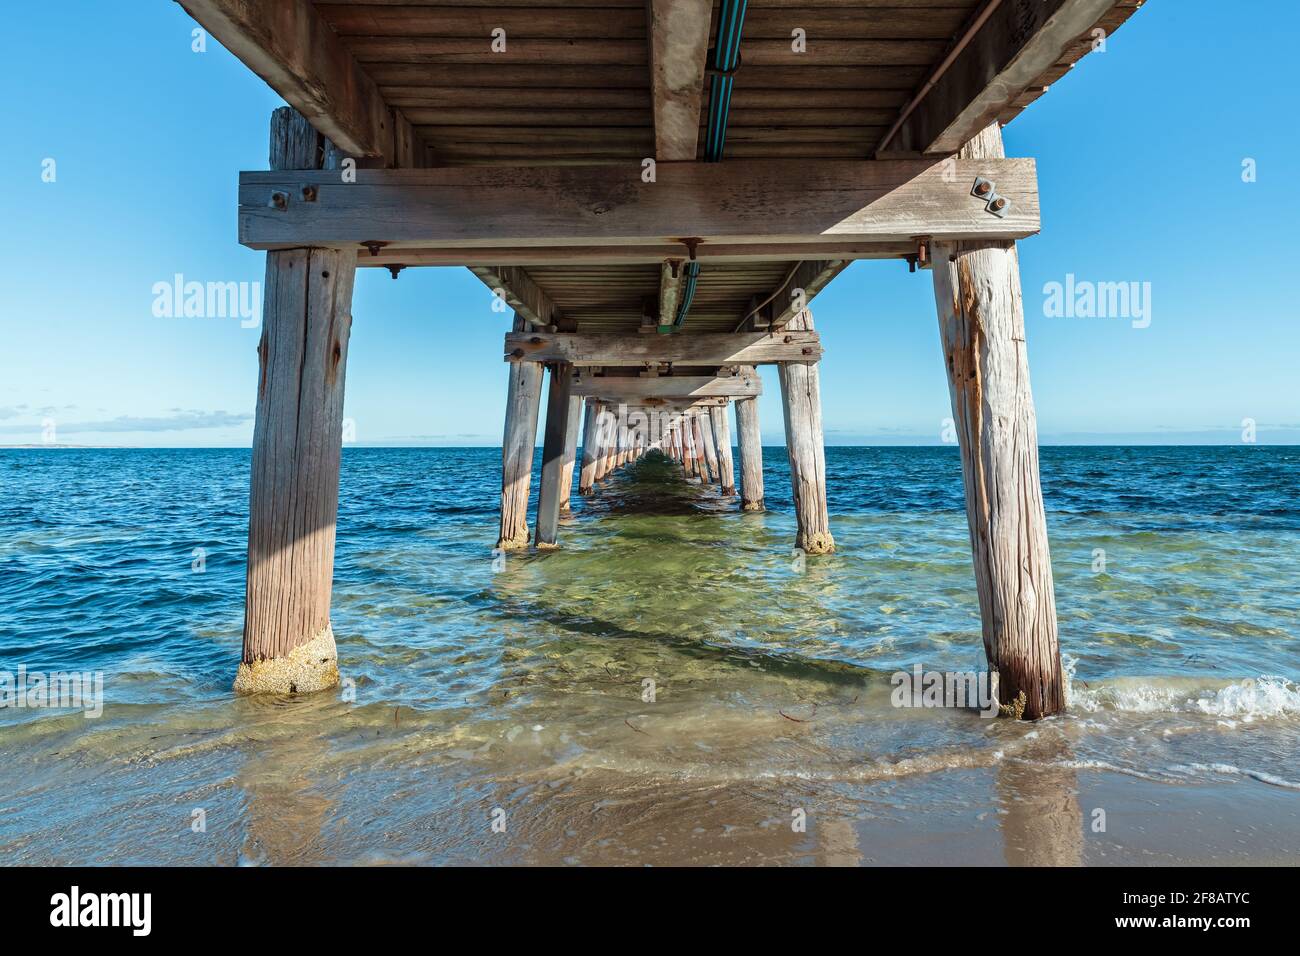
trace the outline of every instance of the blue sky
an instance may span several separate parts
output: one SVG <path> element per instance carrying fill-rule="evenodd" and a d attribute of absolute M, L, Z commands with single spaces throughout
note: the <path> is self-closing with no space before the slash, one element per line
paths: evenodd
<path fill-rule="evenodd" d="M 1230 17 L 1211 0 L 1151 0 L 1128 24 L 1005 130 L 1008 154 L 1037 158 L 1044 232 L 1020 245 L 1033 388 L 1043 443 L 1239 442 L 1243 418 L 1255 421 L 1259 443 L 1300 441 L 1300 308 L 1289 236 L 1300 217 L 1299 134 L 1287 111 L 1298 90 L 1291 45 L 1300 28 L 1300 6 L 1275 0 Z M 261 282 L 265 257 L 235 242 L 237 171 L 266 168 L 268 119 L 279 97 L 212 40 L 205 53 L 191 52 L 192 20 L 168 0 L 112 4 L 53 0 L 11 11 L 0 47 L 13 87 L 6 106 L 0 268 L 0 444 L 38 443 L 49 421 L 60 443 L 162 446 L 248 445 L 251 441 L 259 333 L 236 320 L 155 316 L 153 286 L 180 273 L 188 280 Z M 384 270 L 358 272 L 345 410 L 361 444 L 500 444 L 506 375 L 498 348 L 509 318 L 493 311 L 487 289 L 464 269 L 407 269 L 395 283 Z M 949 409 L 929 274 L 909 275 L 903 263 L 857 263 L 816 299 L 813 308 L 827 351 L 822 367 L 822 395 L 828 444 L 937 443 Z M 1150 283 L 1150 325 L 1138 329 L 1130 319 L 1045 316 L 1043 287 L 1071 274 L 1079 281 Z M 761 411 L 765 441 L 783 440 L 775 370 L 766 369 Z M 1254 160 L 1257 180 L 1243 183 L 1242 163 Z M 46 159 L 55 160 L 55 181 L 41 181 Z"/>

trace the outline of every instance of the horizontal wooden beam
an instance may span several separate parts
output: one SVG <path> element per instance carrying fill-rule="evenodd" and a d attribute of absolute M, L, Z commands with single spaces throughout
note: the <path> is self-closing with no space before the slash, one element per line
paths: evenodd
<path fill-rule="evenodd" d="M 336 172 L 243 172 L 239 180 L 239 231 L 242 244 L 260 249 L 312 246 L 351 247 L 377 241 L 398 247 L 629 245 L 697 238 L 703 242 L 816 244 L 833 238 L 854 242 L 906 242 L 919 235 L 941 240 L 1020 239 L 1039 231 L 1036 167 L 1032 159 L 833 161 L 740 160 L 723 163 L 659 163 L 655 182 L 643 182 L 639 162 L 575 167 L 451 167 L 417 170 L 358 170 L 355 183 L 344 183 Z M 992 180 L 1010 204 L 1004 218 L 993 214 L 970 191 L 977 175 Z M 310 201 L 302 197 L 305 185 L 316 186 Z"/>
<path fill-rule="evenodd" d="M 615 398 L 604 401 L 605 405 L 611 406 L 612 411 L 630 413 L 638 410 L 673 411 L 685 411 L 689 409 L 700 408 L 726 407 L 732 400 L 727 397 L 698 397 L 696 398 L 648 398 L 626 401 Z"/>
<path fill-rule="evenodd" d="M 395 144 L 394 126 L 401 126 L 400 116 L 396 122 L 374 81 L 367 75 L 329 25 L 307 0 L 277 0 L 274 4 L 252 0 L 178 0 L 183 8 L 213 37 L 268 84 L 343 152 L 357 158 L 370 157 L 397 165 L 400 153 L 413 151 L 408 126 L 398 130 Z"/>
<path fill-rule="evenodd" d="M 656 244 L 577 246 L 463 247 L 439 248 L 417 247 L 381 248 L 373 255 L 362 249 L 357 267 L 404 267 L 483 266 L 492 269 L 509 265 L 612 265 L 661 263 L 669 258 L 686 259 L 690 252 L 679 242 L 661 242 Z M 822 259 L 856 260 L 861 259 L 900 259 L 917 254 L 917 242 L 861 242 L 832 240 L 824 242 L 798 244 L 734 243 L 701 244 L 696 255 L 706 269 L 711 264 L 767 262 L 797 255 L 810 255 Z"/>
<path fill-rule="evenodd" d="M 883 145 L 880 155 L 896 152 L 952 154 L 1008 109 L 1085 33 L 1115 5 L 1115 0 L 1002 0 L 952 63 L 905 118 L 894 137 Z"/>
<path fill-rule="evenodd" d="M 801 331 L 773 335 L 766 333 L 715 333 L 659 335 L 596 333 L 510 333 L 505 336 L 504 357 L 507 361 L 564 362 L 577 366 L 637 366 L 652 367 L 662 364 L 703 365 L 715 366 L 768 364 L 787 361 L 816 362 L 823 351 L 817 333 Z"/>
<path fill-rule="evenodd" d="M 762 394 L 762 382 L 758 375 L 713 376 L 680 376 L 676 375 L 648 377 L 616 376 L 596 376 L 579 372 L 575 376 L 572 394 L 583 396 L 592 396 L 611 401 L 630 401 L 651 398 L 680 399 L 704 397 L 754 397 Z"/>

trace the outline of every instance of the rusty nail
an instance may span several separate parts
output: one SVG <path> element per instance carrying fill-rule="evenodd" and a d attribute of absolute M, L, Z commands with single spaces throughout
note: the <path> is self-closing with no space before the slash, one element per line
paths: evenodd
<path fill-rule="evenodd" d="M 317 187 L 313 184 L 309 184 L 302 187 L 302 197 L 305 202 L 315 202 L 317 199 Z"/>

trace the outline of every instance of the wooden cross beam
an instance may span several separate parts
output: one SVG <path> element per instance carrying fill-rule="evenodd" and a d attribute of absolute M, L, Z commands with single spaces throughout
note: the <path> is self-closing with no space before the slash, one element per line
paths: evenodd
<path fill-rule="evenodd" d="M 737 327 L 738 331 L 750 331 L 781 330 L 836 276 L 850 263 L 848 259 L 808 260 L 800 262 L 793 270 L 771 293 L 767 303 L 756 309 L 748 308 Z"/>
<path fill-rule="evenodd" d="M 1013 107 L 1017 100 L 1115 5 L 1115 0 L 1002 0 L 945 71 L 910 108 L 894 136 L 882 141 L 878 156 L 907 152 L 937 155 L 954 153 L 993 121 Z"/>
<path fill-rule="evenodd" d="M 784 362 L 817 362 L 823 352 L 818 335 L 814 330 L 779 333 L 713 333 L 668 335 L 555 333 L 508 333 L 505 337 L 504 360 L 544 363 L 564 362 L 576 366 L 640 366 L 649 368 L 661 364 L 702 365 L 714 366 L 766 364 Z"/>
<path fill-rule="evenodd" d="M 571 394 L 582 396 L 592 396 L 611 401 L 639 401 L 649 398 L 684 399 L 702 397 L 754 397 L 762 394 L 762 381 L 757 375 L 715 376 L 661 376 L 644 378 L 625 376 L 602 376 L 584 375 L 580 371 L 575 377 Z"/>
<path fill-rule="evenodd" d="M 660 164 L 655 182 L 642 182 L 638 163 L 621 163 L 575 167 L 446 167 L 416 170 L 358 170 L 354 182 L 345 182 L 337 171 L 241 172 L 239 194 L 239 241 L 253 248 L 356 247 L 379 241 L 394 246 L 456 247 L 583 246 L 681 242 L 682 236 L 700 240 L 702 249 L 715 242 L 784 244 L 793 259 L 802 244 L 828 241 L 904 243 L 921 236 L 953 240 L 1011 240 L 1037 233 L 1040 224 L 1035 165 L 1033 159 L 951 159 L 941 162 L 926 160 L 828 160 L 816 164 L 786 160 L 742 160 L 716 164 L 688 162 Z M 970 193 L 977 176 L 990 180 L 1010 203 L 1001 217 Z"/>
<path fill-rule="evenodd" d="M 674 240 L 662 240 L 652 244 L 625 245 L 478 247 L 461 246 L 448 248 L 422 247 L 376 248 L 375 254 L 360 249 L 357 267 L 479 266 L 494 270 L 510 265 L 596 265 L 661 264 L 668 258 L 685 260 L 690 253 L 686 246 Z M 835 257 L 845 260 L 906 258 L 917 253 L 916 240 L 891 243 L 850 241 L 841 239 L 799 244 L 797 255 L 823 260 Z M 789 244 L 747 243 L 717 243 L 698 247 L 697 257 L 705 269 L 714 264 L 767 262 L 793 257 Z"/>
<path fill-rule="evenodd" d="M 400 110 L 390 110 L 374 80 L 363 70 L 332 29 L 308 0 L 278 0 L 274 3 L 256 3 L 245 0 L 180 0 L 181 5 L 195 21 L 258 75 L 341 150 L 355 158 L 371 158 L 390 166 L 415 167 L 424 165 L 410 125 Z"/>
<path fill-rule="evenodd" d="M 470 271 L 484 283 L 495 294 L 499 294 L 510 307 L 536 329 L 545 329 L 549 327 L 564 329 L 567 324 L 563 316 L 548 295 L 536 283 L 524 268 L 516 266 L 470 266 Z"/>

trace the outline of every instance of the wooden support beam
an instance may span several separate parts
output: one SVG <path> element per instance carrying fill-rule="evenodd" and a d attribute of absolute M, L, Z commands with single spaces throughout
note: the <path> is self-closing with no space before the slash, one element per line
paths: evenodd
<path fill-rule="evenodd" d="M 515 312 L 526 320 L 533 329 L 562 328 L 567 324 L 560 312 L 548 295 L 541 289 L 524 268 L 517 266 L 498 266 L 471 266 L 470 271 L 484 283 L 495 295 L 499 295 Z"/>
<path fill-rule="evenodd" d="M 713 431 L 711 410 L 705 409 L 696 414 L 697 428 L 702 440 L 705 461 L 709 471 L 709 480 L 721 484 L 721 475 L 720 460 Z"/>
<path fill-rule="evenodd" d="M 569 368 L 561 364 L 551 367 L 546 420 L 543 447 L 541 485 L 539 491 L 535 544 L 539 548 L 547 548 L 556 546 L 562 494 L 561 488 L 565 463 L 567 439 L 570 431 L 569 418 L 572 411 L 571 394 L 572 373 Z"/>
<path fill-rule="evenodd" d="M 783 402 L 785 429 L 797 524 L 796 546 L 812 556 L 834 551 L 834 542 L 830 531 L 826 487 L 825 449 L 821 412 L 819 373 L 815 360 L 805 363 L 785 363 L 778 366 Z M 812 313 L 805 309 L 792 319 L 790 328 L 812 328 Z"/>
<path fill-rule="evenodd" d="M 684 283 L 685 269 L 684 261 L 679 259 L 665 260 L 661 265 L 657 321 L 660 326 L 671 326 L 674 322 L 680 305 L 682 288 Z"/>
<path fill-rule="evenodd" d="M 893 138 L 882 142 L 881 156 L 901 152 L 941 155 L 954 153 L 1014 104 L 1064 53 L 1115 5 L 1115 0 L 1002 0 L 970 41 L 902 122 Z"/>
<path fill-rule="evenodd" d="M 782 335 L 759 333 L 715 333 L 648 336 L 637 334 L 512 333 L 505 336 L 504 355 L 505 361 L 566 362 L 575 366 L 652 366 L 665 364 L 716 366 L 733 365 L 753 365 L 778 362 L 817 360 L 823 351 L 816 332 L 792 330 Z"/>
<path fill-rule="evenodd" d="M 573 385 L 573 393 L 582 396 L 597 396 L 613 402 L 628 402 L 652 398 L 679 399 L 702 397 L 752 397 L 762 394 L 762 381 L 757 375 L 741 376 L 697 376 L 679 375 L 638 378 L 623 376 L 592 376 L 579 374 Z"/>
<path fill-rule="evenodd" d="M 1036 421 L 1029 379 L 1021 285 L 1015 244 L 936 245 L 933 282 L 954 418 L 961 454 L 968 521 L 981 613 L 983 640 L 990 668 L 997 671 L 1000 702 L 1031 720 L 1061 712 L 1065 704 L 1050 553 L 1040 481 Z M 963 150 L 996 153 L 1002 149 L 999 129 L 993 124 Z"/>
<path fill-rule="evenodd" d="M 277 0 L 274 4 L 249 0 L 180 0 L 180 5 L 212 36 L 259 76 L 317 130 L 347 154 L 358 158 L 371 157 L 396 166 L 403 151 L 410 162 L 415 154 L 410 142 L 409 126 L 400 115 L 395 119 L 376 85 L 308 0 Z M 406 143 L 394 135 L 395 127 L 403 127 Z"/>
<path fill-rule="evenodd" d="M 670 161 L 690 161 L 696 158 L 702 106 L 706 56 L 708 49 L 713 0 L 647 0 L 650 71 L 655 133 L 655 159 Z"/>
<path fill-rule="evenodd" d="M 502 491 L 499 537 L 496 547 L 502 550 L 526 549 L 529 540 L 528 509 L 531 486 L 531 469 L 534 456 L 544 365 L 534 362 L 518 362 L 510 364 L 503 448 Z M 526 319 L 518 313 L 515 317 L 515 329 L 522 329 Z"/>
<path fill-rule="evenodd" d="M 718 407 L 709 410 L 719 459 L 721 495 L 734 496 L 736 492 L 732 444 L 726 407 Z"/>
<path fill-rule="evenodd" d="M 689 419 L 692 439 L 695 451 L 695 462 L 697 474 L 700 478 L 702 483 L 707 483 L 713 479 L 709 470 L 707 455 L 704 443 L 704 438 L 698 414 L 692 412 Z"/>
<path fill-rule="evenodd" d="M 567 431 L 565 440 L 563 466 L 560 483 L 560 513 L 571 511 L 570 503 L 576 459 L 579 431 L 583 417 L 583 399 L 570 393 L 569 406 L 567 417 Z"/>
<path fill-rule="evenodd" d="M 637 245 L 477 247 L 464 246 L 448 248 L 412 247 L 377 248 L 374 256 L 366 249 L 358 260 L 358 267 L 484 266 L 492 271 L 506 265 L 616 265 L 660 263 L 669 258 L 686 259 L 687 248 L 675 240 L 663 240 L 655 243 Z M 821 259 L 901 259 L 916 254 L 916 241 L 885 243 L 832 239 L 799 244 L 799 255 Z M 712 265 L 772 261 L 791 255 L 789 244 L 745 243 L 718 243 L 698 247 L 697 257 L 706 271 Z"/>
<path fill-rule="evenodd" d="M 741 461 L 741 506 L 744 511 L 764 511 L 764 488 L 762 447 L 758 413 L 758 402 L 754 399 L 740 399 L 735 404 L 738 443 Z"/>
<path fill-rule="evenodd" d="M 798 263 L 778 287 L 772 290 L 768 303 L 753 314 L 745 316 L 748 320 L 739 327 L 744 331 L 784 330 L 797 313 L 808 306 L 813 298 L 850 263 L 849 259 L 833 259 L 828 260 L 806 260 Z"/>
<path fill-rule="evenodd" d="M 588 399 L 585 403 L 585 412 L 583 417 L 582 446 L 582 456 L 580 468 L 578 493 L 582 496 L 589 496 L 592 492 L 596 477 L 597 449 L 597 427 L 598 402 Z"/>
<path fill-rule="evenodd" d="M 374 241 L 419 247 L 480 247 L 634 245 L 698 237 L 702 243 L 764 243 L 789 245 L 789 258 L 802 258 L 796 247 L 838 238 L 853 242 L 909 242 L 921 234 L 939 239 L 1018 239 L 1036 233 L 1040 226 L 1035 165 L 1032 159 L 939 162 L 924 159 L 859 161 L 746 160 L 660 164 L 655 183 L 643 183 L 637 164 L 540 167 L 444 167 L 420 170 L 358 170 L 355 183 L 344 183 L 336 173 L 242 172 L 239 189 L 239 231 L 241 243 L 260 250 L 309 244 L 355 248 Z M 992 179 L 1010 204 L 1005 217 L 994 215 L 970 191 L 976 176 Z M 301 199 L 303 185 L 316 186 L 314 201 Z"/>
<path fill-rule="evenodd" d="M 339 681 L 336 648 L 330 621 L 346 365 L 352 320 L 351 305 L 356 256 L 349 251 L 306 248 L 267 253 L 262 333 L 258 349 L 259 375 L 252 455 L 243 653 L 233 688 L 240 693 L 304 693 L 334 687 Z M 294 110 L 282 107 L 272 115 L 270 157 L 274 166 L 298 168 L 324 161 L 315 130 Z"/>

